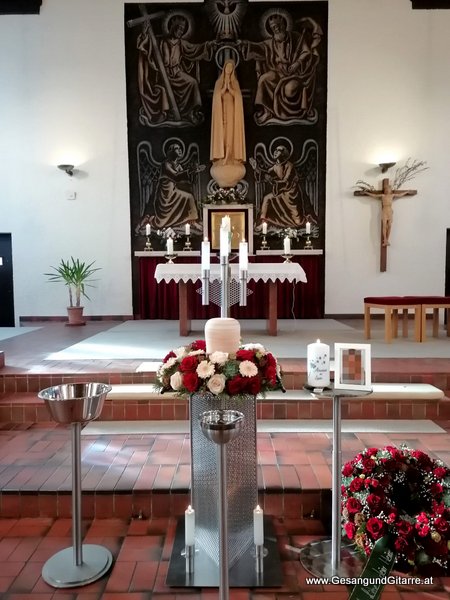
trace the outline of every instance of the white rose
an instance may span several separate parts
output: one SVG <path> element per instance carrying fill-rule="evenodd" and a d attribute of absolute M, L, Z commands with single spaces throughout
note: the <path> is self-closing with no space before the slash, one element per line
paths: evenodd
<path fill-rule="evenodd" d="M 170 384 L 173 390 L 177 391 L 181 388 L 183 384 L 182 381 L 182 377 L 181 373 L 177 371 L 170 378 Z"/>
<path fill-rule="evenodd" d="M 181 359 L 182 358 L 188 353 L 186 353 L 186 349 L 184 346 L 180 347 L 179 347 L 172 351 L 175 353 L 177 359 Z"/>
<path fill-rule="evenodd" d="M 166 363 L 163 363 L 161 367 L 160 366 L 161 372 L 163 372 L 169 369 L 177 362 L 177 358 L 173 357 L 172 357 L 168 359 Z"/>
<path fill-rule="evenodd" d="M 247 350 L 252 350 L 261 354 L 262 355 L 266 355 L 267 351 L 263 345 L 259 343 L 251 343 L 243 345 L 243 348 Z"/>
<path fill-rule="evenodd" d="M 222 393 L 225 387 L 226 379 L 224 375 L 220 374 L 215 374 L 208 380 L 207 385 L 208 389 L 214 394 L 218 394 Z"/>
<path fill-rule="evenodd" d="M 203 350 L 196 350 L 188 353 L 188 356 L 193 356 L 203 354 L 205 354 L 205 351 Z"/>
<path fill-rule="evenodd" d="M 258 370 L 256 366 L 253 362 L 247 360 L 243 361 L 239 364 L 239 371 L 243 377 L 250 377 L 254 376 L 258 374 Z"/>
<path fill-rule="evenodd" d="M 215 369 L 214 364 L 206 360 L 202 360 L 197 367 L 196 371 L 199 377 L 203 379 L 210 377 L 215 374 Z"/>
<path fill-rule="evenodd" d="M 224 365 L 228 359 L 228 353 L 219 351 L 216 351 L 209 355 L 209 360 L 213 363 L 220 365 Z"/>

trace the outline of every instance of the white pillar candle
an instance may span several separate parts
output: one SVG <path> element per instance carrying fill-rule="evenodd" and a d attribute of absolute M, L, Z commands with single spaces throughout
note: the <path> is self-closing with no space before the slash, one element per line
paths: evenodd
<path fill-rule="evenodd" d="M 291 247 L 290 243 L 290 239 L 287 235 L 284 239 L 284 253 L 286 254 L 290 254 Z"/>
<path fill-rule="evenodd" d="M 244 241 L 240 242 L 239 247 L 239 268 L 241 271 L 244 270 L 248 270 L 248 243 Z"/>
<path fill-rule="evenodd" d="M 264 544 L 264 532 L 263 511 L 259 505 L 253 511 L 254 536 L 254 543 L 256 546 L 260 546 Z"/>
<path fill-rule="evenodd" d="M 306 223 L 305 230 L 306 234 L 310 234 L 311 232 L 311 224 L 308 220 Z"/>
<path fill-rule="evenodd" d="M 201 264 L 202 270 L 209 270 L 210 268 L 210 243 L 206 237 L 202 243 L 201 254 Z"/>
<path fill-rule="evenodd" d="M 167 240 L 166 247 L 168 256 L 173 254 L 173 240 L 170 236 Z"/>
<path fill-rule="evenodd" d="M 265 235 L 267 234 L 267 222 L 263 222 L 262 225 L 262 234 Z"/>
<path fill-rule="evenodd" d="M 327 344 L 321 343 L 319 338 L 316 343 L 307 344 L 307 384 L 312 387 L 319 388 L 323 388 L 330 385 L 330 348 Z"/>
<path fill-rule="evenodd" d="M 190 224 L 188 223 L 186 223 L 185 228 L 185 235 L 190 235 Z"/>
<path fill-rule="evenodd" d="M 146 229 L 146 236 L 150 236 L 151 232 L 151 227 L 149 223 L 147 223 L 146 226 L 145 231 Z"/>
<path fill-rule="evenodd" d="M 185 512 L 185 546 L 191 546 L 195 545 L 195 512 L 193 508 L 189 505 Z"/>

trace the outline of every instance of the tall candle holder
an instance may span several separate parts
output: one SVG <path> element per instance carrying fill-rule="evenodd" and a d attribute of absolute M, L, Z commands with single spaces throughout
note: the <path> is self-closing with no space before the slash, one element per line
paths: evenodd
<path fill-rule="evenodd" d="M 165 254 L 164 258 L 166 259 L 168 265 L 169 264 L 173 264 L 174 262 L 174 261 L 178 255 L 174 253 L 170 254 Z"/>
<path fill-rule="evenodd" d="M 183 248 L 184 251 L 188 251 L 192 250 L 192 248 L 190 240 L 190 235 L 188 234 L 186 234 L 186 239 L 185 244 Z"/>
<path fill-rule="evenodd" d="M 293 254 L 287 253 L 282 255 L 281 255 L 285 260 L 284 259 L 284 263 L 291 263 L 291 260 L 293 256 Z"/>
<path fill-rule="evenodd" d="M 153 249 L 151 244 L 150 237 L 148 234 L 146 237 L 146 241 L 144 249 L 146 251 L 152 251 Z"/>
<path fill-rule="evenodd" d="M 266 235 L 264 234 L 262 235 L 261 250 L 269 250 L 270 248 L 266 240 Z"/>

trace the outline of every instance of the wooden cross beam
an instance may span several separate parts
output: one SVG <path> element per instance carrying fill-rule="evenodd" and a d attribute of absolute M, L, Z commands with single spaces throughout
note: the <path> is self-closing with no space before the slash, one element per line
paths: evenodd
<path fill-rule="evenodd" d="M 393 200 L 400 197 L 407 196 L 412 196 L 417 194 L 417 190 L 393 190 L 390 183 L 389 179 L 385 178 L 382 182 L 382 190 L 358 190 L 354 192 L 354 196 L 366 196 L 378 199 L 381 199 L 382 214 L 381 215 L 381 240 L 380 263 L 380 271 L 385 273 L 387 266 L 387 247 L 389 244 L 389 240 L 393 219 Z"/>

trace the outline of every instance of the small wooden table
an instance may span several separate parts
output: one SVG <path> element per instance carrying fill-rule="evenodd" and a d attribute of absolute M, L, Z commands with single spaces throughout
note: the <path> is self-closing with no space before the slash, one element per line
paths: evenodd
<path fill-rule="evenodd" d="M 262 280 L 268 284 L 267 334 L 277 336 L 277 282 L 287 280 L 291 282 L 298 281 L 305 283 L 307 279 L 303 268 L 297 263 L 248 263 L 248 281 Z M 178 284 L 179 292 L 179 328 L 180 336 L 188 336 L 191 329 L 191 322 L 189 306 L 187 285 L 189 281 L 195 282 L 201 280 L 201 266 L 197 263 L 181 264 L 173 263 L 157 264 L 155 272 L 155 278 L 157 282 L 174 280 Z M 220 265 L 213 264 L 210 271 L 210 280 L 220 280 Z M 239 266 L 231 263 L 231 279 L 239 281 Z"/>

